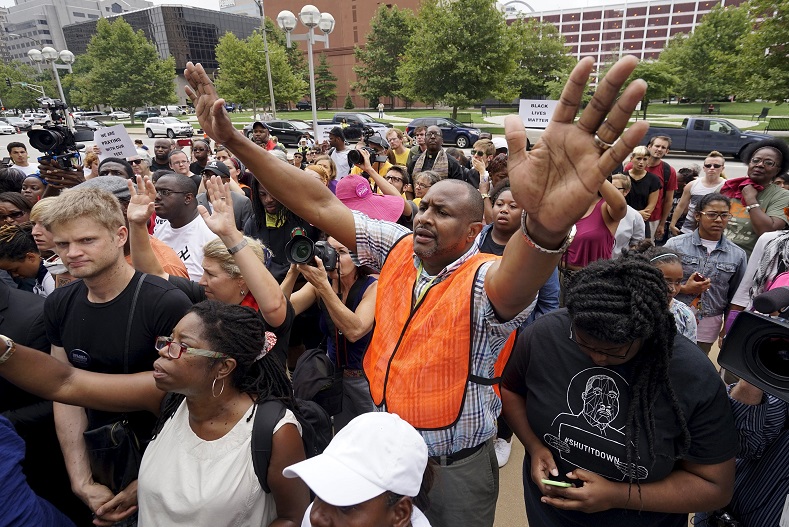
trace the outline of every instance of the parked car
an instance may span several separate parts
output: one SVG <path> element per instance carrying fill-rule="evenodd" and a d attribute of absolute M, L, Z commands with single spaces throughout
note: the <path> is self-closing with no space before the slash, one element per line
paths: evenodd
<path fill-rule="evenodd" d="M 98 111 L 76 111 L 71 113 L 74 120 L 94 119 L 95 118 L 102 117 L 104 114 Z"/>
<path fill-rule="evenodd" d="M 152 117 L 159 117 L 160 115 L 158 109 L 148 108 L 134 113 L 134 119 L 146 120 Z"/>
<path fill-rule="evenodd" d="M 11 125 L 6 122 L 0 122 L 0 134 L 15 134 L 17 129 L 15 127 Z"/>
<path fill-rule="evenodd" d="M 118 111 L 114 111 L 110 113 L 109 112 L 108 117 L 113 120 L 126 120 L 130 118 L 130 114 L 128 112 Z"/>
<path fill-rule="evenodd" d="M 331 120 L 319 120 L 317 125 L 335 125 L 342 126 L 344 119 L 346 126 L 343 132 L 347 141 L 357 141 L 361 139 L 363 129 L 367 127 L 378 133 L 384 138 L 387 130 L 392 126 L 388 123 L 381 122 L 375 120 L 365 113 L 351 112 L 341 112 L 335 114 Z"/>
<path fill-rule="evenodd" d="M 10 116 L 0 118 L 0 121 L 7 123 L 19 130 L 19 131 L 24 132 L 30 130 L 32 127 L 32 123 L 26 120 L 19 117 Z"/>
<path fill-rule="evenodd" d="M 303 100 L 298 102 L 297 102 L 295 106 L 296 110 L 311 110 L 312 106 L 311 107 L 311 102 L 307 100 Z"/>
<path fill-rule="evenodd" d="M 159 107 L 159 112 L 162 117 L 182 115 L 186 115 L 187 112 L 179 106 L 175 105 L 164 105 Z"/>
<path fill-rule="evenodd" d="M 194 128 L 188 123 L 180 120 L 174 117 L 151 117 L 145 121 L 145 130 L 148 137 L 152 138 L 158 135 L 165 135 L 170 138 L 174 138 L 179 136 L 192 137 L 195 132 Z"/>
<path fill-rule="evenodd" d="M 32 113 L 22 113 L 21 118 L 26 120 L 35 125 L 36 124 L 43 125 L 51 123 L 51 116 L 47 113 L 30 112 Z"/>
<path fill-rule="evenodd" d="M 300 120 L 275 120 L 273 121 L 268 121 L 264 123 L 269 130 L 270 134 L 277 137 L 280 143 L 284 145 L 297 145 L 299 140 L 305 132 L 311 132 L 312 128 L 306 123 Z M 251 138 L 252 134 L 252 124 L 250 123 L 243 128 L 243 132 L 246 137 Z"/>
<path fill-rule="evenodd" d="M 467 148 L 474 144 L 479 138 L 480 130 L 466 125 L 450 118 L 436 117 L 416 118 L 406 126 L 406 133 L 412 138 L 414 129 L 420 126 L 438 126 L 441 130 L 444 143 L 455 144 L 460 148 Z"/>
<path fill-rule="evenodd" d="M 90 119 L 82 119 L 78 120 L 75 120 L 74 124 L 76 129 L 86 129 L 94 131 L 98 130 L 100 128 L 106 127 L 107 125 L 98 121 Z"/>
<path fill-rule="evenodd" d="M 726 155 L 732 155 L 739 158 L 748 146 L 763 139 L 773 139 L 771 135 L 749 131 L 742 131 L 730 122 L 724 119 L 712 118 L 684 118 L 681 128 L 658 126 L 651 126 L 649 132 L 642 141 L 645 146 L 651 136 L 663 135 L 671 138 L 671 150 L 676 150 L 704 154 L 716 150 Z"/>

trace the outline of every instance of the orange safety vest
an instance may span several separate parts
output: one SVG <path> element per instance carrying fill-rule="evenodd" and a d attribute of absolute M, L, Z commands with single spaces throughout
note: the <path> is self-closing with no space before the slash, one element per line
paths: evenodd
<path fill-rule="evenodd" d="M 441 282 L 431 286 L 415 307 L 413 293 L 418 271 L 413 264 L 413 238 L 409 235 L 399 241 L 388 254 L 380 276 L 376 304 L 376 328 L 364 358 L 363 365 L 374 403 L 378 406 L 385 404 L 388 412 L 395 413 L 419 430 L 435 430 L 449 428 L 457 422 L 461 414 L 468 381 L 491 385 L 495 380 L 481 378 L 472 374 L 472 299 L 474 282 L 482 264 L 499 257 L 487 254 L 478 254 L 471 257 Z"/>

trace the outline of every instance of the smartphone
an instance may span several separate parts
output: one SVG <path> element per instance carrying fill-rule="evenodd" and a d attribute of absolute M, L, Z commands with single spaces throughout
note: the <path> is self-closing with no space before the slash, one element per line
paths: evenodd
<path fill-rule="evenodd" d="M 548 479 L 541 479 L 542 484 L 558 487 L 564 488 L 568 488 L 573 487 L 572 483 L 556 481 Z"/>
<path fill-rule="evenodd" d="M 694 276 L 694 281 L 701 282 L 705 281 L 706 279 L 704 276 L 698 273 L 697 272 Z"/>

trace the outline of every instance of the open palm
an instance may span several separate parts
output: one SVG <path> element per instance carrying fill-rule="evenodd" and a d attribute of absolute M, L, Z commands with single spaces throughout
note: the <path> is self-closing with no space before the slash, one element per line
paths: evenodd
<path fill-rule="evenodd" d="M 201 64 L 194 64 L 188 61 L 184 74 L 188 84 L 184 89 L 194 104 L 196 116 L 203 130 L 212 138 L 220 143 L 227 143 L 233 136 L 241 133 L 233 125 L 224 107 L 225 101 L 218 97 L 215 87 Z"/>
<path fill-rule="evenodd" d="M 525 151 L 526 137 L 521 119 L 516 116 L 509 116 L 505 123 L 510 155 L 509 160 L 509 175 L 513 196 L 528 214 L 530 223 L 540 225 L 544 232 L 561 235 L 566 234 L 574 223 L 585 214 L 605 179 L 630 153 L 647 131 L 648 125 L 643 121 L 635 124 L 622 134 L 633 111 L 645 92 L 646 84 L 640 80 L 632 82 L 617 101 L 619 90 L 637 64 L 637 59 L 628 55 L 614 65 L 598 87 L 592 99 L 577 122 L 573 122 L 594 61 L 587 59 L 581 60 L 571 74 L 550 123 L 540 139 L 530 152 Z M 611 148 L 604 149 L 595 141 L 595 134 L 604 143 L 615 143 Z"/>

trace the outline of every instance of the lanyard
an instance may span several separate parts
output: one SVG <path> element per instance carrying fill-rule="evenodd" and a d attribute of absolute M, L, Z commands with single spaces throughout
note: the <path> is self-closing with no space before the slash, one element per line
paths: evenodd
<path fill-rule="evenodd" d="M 438 277 L 438 275 L 432 277 L 422 291 L 417 297 L 414 304 L 415 309 L 421 302 L 424 297 L 432 286 L 434 282 Z M 417 278 L 415 284 L 415 288 L 423 269 L 423 265 L 421 261 L 419 262 Z"/>

